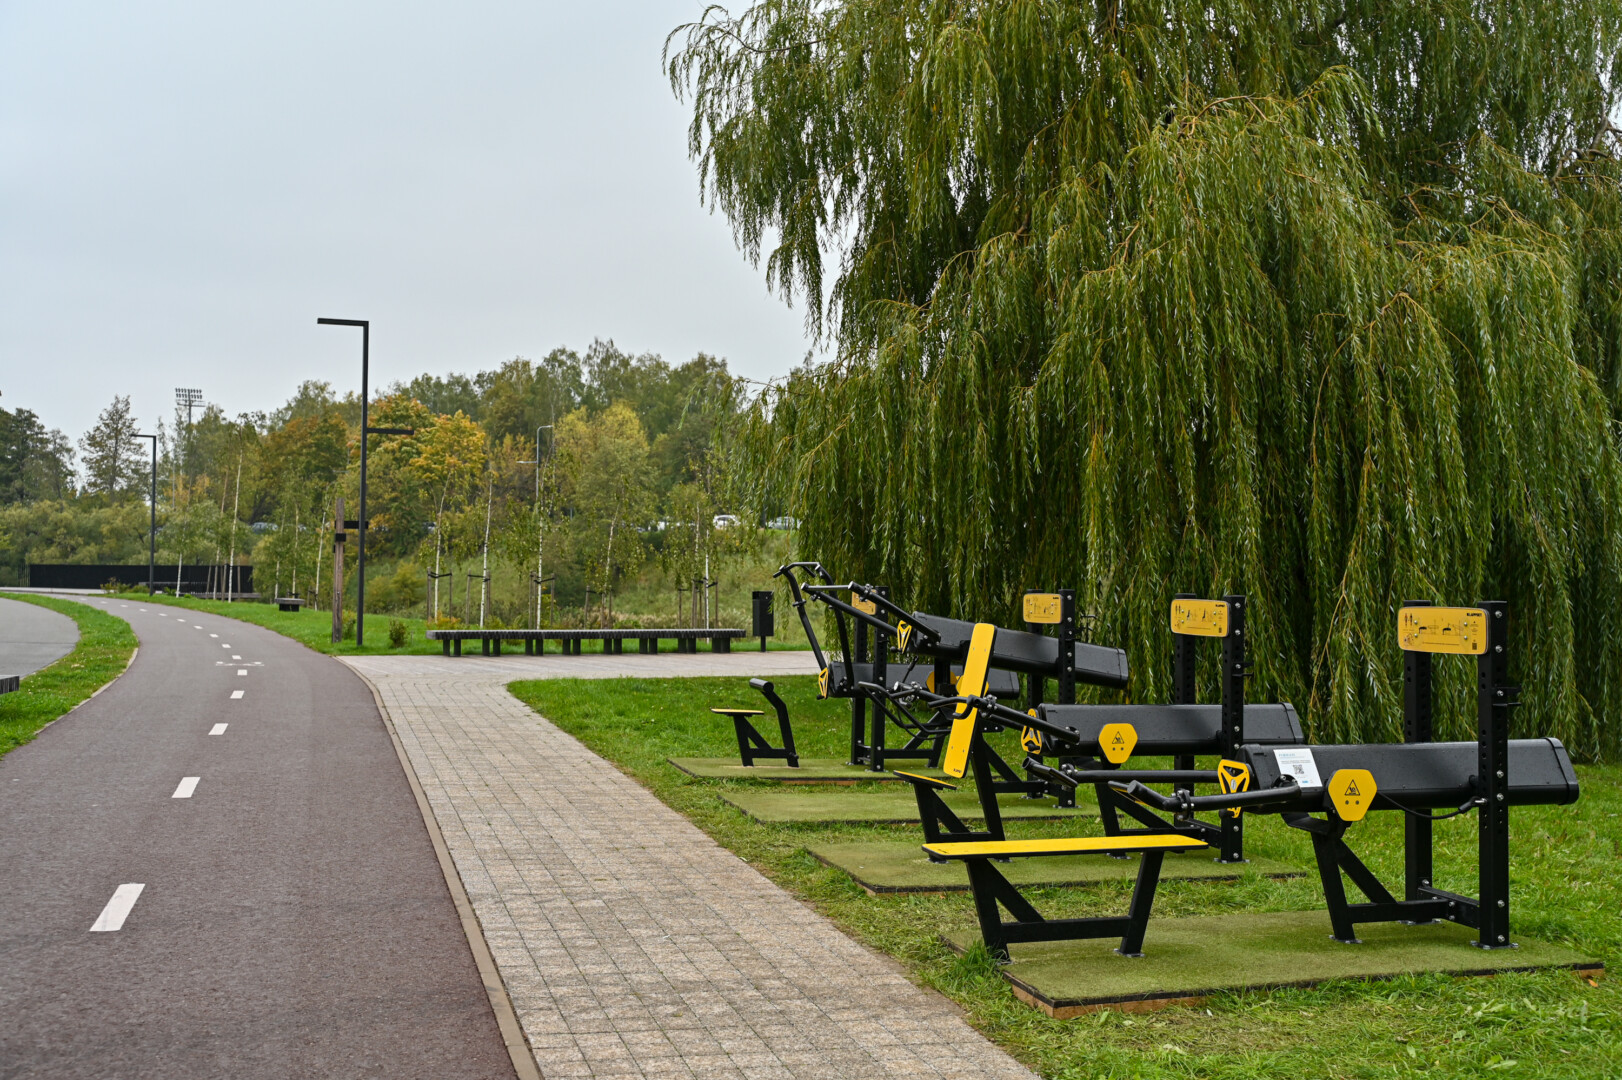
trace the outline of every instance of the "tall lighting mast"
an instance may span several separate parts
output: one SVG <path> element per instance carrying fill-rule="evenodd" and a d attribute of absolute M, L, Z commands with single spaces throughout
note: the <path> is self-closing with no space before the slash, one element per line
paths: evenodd
<path fill-rule="evenodd" d="M 175 388 L 175 399 L 177 406 L 185 408 L 187 413 L 186 430 L 183 441 L 177 438 L 177 442 L 181 442 L 179 459 L 176 469 L 176 494 L 175 511 L 179 512 L 180 486 L 184 472 L 185 453 L 189 446 L 192 422 L 192 410 L 197 407 L 203 407 L 205 403 L 203 393 L 199 388 Z M 183 564 L 183 539 L 177 535 L 177 571 L 175 591 L 177 598 L 181 591 Z"/>

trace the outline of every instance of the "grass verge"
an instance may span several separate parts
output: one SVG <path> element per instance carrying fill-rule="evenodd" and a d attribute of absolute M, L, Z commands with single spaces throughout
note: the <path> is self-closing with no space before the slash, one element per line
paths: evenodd
<path fill-rule="evenodd" d="M 320 652 L 332 655 L 438 655 L 442 650 L 441 643 L 426 639 L 426 623 L 419 618 L 368 613 L 365 623 L 365 647 L 358 648 L 354 645 L 352 624 L 347 639 L 336 645 L 331 640 L 332 616 L 330 611 L 312 611 L 282 612 L 273 604 L 248 601 L 230 602 L 166 596 L 149 596 L 143 592 L 115 594 L 122 600 L 185 608 L 238 619 L 277 632 Z M 390 625 L 395 621 L 406 628 L 405 645 L 398 647 L 390 645 Z M 804 649 L 807 645 L 769 641 L 769 649 Z M 592 653 L 601 652 L 600 642 L 586 642 L 583 650 Z M 478 655 L 481 646 L 475 642 L 464 644 L 464 650 Z M 739 651 L 752 646 L 746 638 L 732 646 Z M 548 650 L 555 654 L 559 647 L 553 642 Z M 670 642 L 663 645 L 669 651 Z"/>
<path fill-rule="evenodd" d="M 126 668 L 138 642 L 128 623 L 84 604 L 36 595 L 0 592 L 0 596 L 56 611 L 75 620 L 80 636 L 74 650 L 54 663 L 21 679 L 19 691 L 0 696 L 0 756 L 31 740 L 42 727 L 69 711 Z"/>
<path fill-rule="evenodd" d="M 846 876 L 807 855 L 806 844 L 834 840 L 918 839 L 917 826 L 757 824 L 720 801 L 719 794 L 759 783 L 694 779 L 665 763 L 669 756 L 718 756 L 736 753 L 730 722 L 707 711 L 711 705 L 758 705 L 743 679 L 680 678 L 661 680 L 546 680 L 513 683 L 512 693 L 628 773 L 722 844 L 865 943 L 898 959 L 918 981 L 951 996 L 975 1026 L 1045 1076 L 1061 1080 L 1089 1078 L 1333 1078 L 1506 1076 L 1575 1078 L 1622 1075 L 1622 989 L 1613 975 L 1593 986 L 1566 971 L 1457 979 L 1431 974 L 1375 983 L 1340 979 L 1313 988 L 1217 995 L 1199 1006 L 1139 1015 L 1105 1011 L 1077 1020 L 1055 1021 L 1017 1002 L 982 950 L 959 957 L 940 943 L 941 930 L 975 923 L 967 894 L 867 895 Z M 1622 955 L 1622 884 L 1615 871 L 1622 852 L 1622 768 L 1582 767 L 1583 798 L 1575 806 L 1526 808 L 1514 813 L 1515 932 L 1577 947 L 1614 965 Z M 1239 914 L 1249 911 L 1323 910 L 1315 876 L 1277 881 L 1250 873 L 1237 882 L 1166 881 L 1156 899 L 1157 916 Z M 791 709 L 799 751 L 808 757 L 845 754 L 849 713 L 838 703 L 817 701 L 810 676 L 773 679 Z M 1437 879 L 1440 886 L 1473 894 L 1475 821 L 1466 817 L 1437 825 Z M 1028 894 L 1044 913 L 1059 917 L 1124 911 L 1131 886 L 1113 883 L 1085 888 L 1032 890 Z M 1403 843 L 1400 814 L 1376 814 L 1357 827 L 1351 842 L 1377 874 L 1400 882 Z M 1269 817 L 1246 826 L 1249 852 L 1311 867 L 1308 838 Z M 1064 823 L 1012 822 L 1011 837 L 1059 835 Z"/>

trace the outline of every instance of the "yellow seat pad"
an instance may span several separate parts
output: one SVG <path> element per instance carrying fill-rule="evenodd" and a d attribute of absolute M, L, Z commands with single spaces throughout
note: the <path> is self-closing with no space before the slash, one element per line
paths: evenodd
<path fill-rule="evenodd" d="M 936 843 L 922 845 L 925 852 L 938 857 L 964 859 L 968 858 L 1126 853 L 1152 850 L 1167 851 L 1190 851 L 1209 847 L 1206 842 L 1174 834 L 1157 834 L 1131 837 L 1100 837 Z"/>

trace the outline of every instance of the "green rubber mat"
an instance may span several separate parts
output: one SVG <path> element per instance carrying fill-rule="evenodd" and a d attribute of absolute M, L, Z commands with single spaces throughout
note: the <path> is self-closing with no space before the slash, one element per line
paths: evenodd
<path fill-rule="evenodd" d="M 841 759 L 801 757 L 799 768 L 791 768 L 779 763 L 742 766 L 738 758 L 686 757 L 674 757 L 666 759 L 672 766 L 694 777 L 706 779 L 750 779 L 791 783 L 812 783 L 903 782 L 889 772 L 873 772 L 863 767 L 850 765 Z M 946 775 L 939 770 L 897 761 L 892 767 L 943 779 Z"/>
<path fill-rule="evenodd" d="M 1115 940 L 1015 944 L 1003 973 L 1019 998 L 1055 1017 L 1067 1018 L 1104 1006 L 1186 1003 L 1216 991 L 1306 986 L 1334 978 L 1379 979 L 1424 972 L 1470 975 L 1547 968 L 1593 971 L 1604 966 L 1590 955 L 1516 934 L 1518 948 L 1487 951 L 1471 946 L 1475 931 L 1449 922 L 1412 926 L 1390 923 L 1362 924 L 1357 930 L 1364 944 L 1348 945 L 1333 941 L 1327 912 L 1318 911 L 1150 919 L 1142 958 L 1124 958 L 1114 953 Z M 976 929 L 942 935 L 947 944 L 961 951 L 980 939 Z"/>
<path fill-rule="evenodd" d="M 914 823 L 919 821 L 915 797 L 909 787 L 905 790 L 832 792 L 771 790 L 763 791 L 728 791 L 721 800 L 762 823 Z M 1096 818 L 1096 809 L 1088 803 L 1079 809 L 1057 809 L 1051 800 L 1031 800 L 1011 795 L 1000 801 L 1003 818 L 1014 820 Z M 977 798 L 970 792 L 957 791 L 945 793 L 946 805 L 961 817 L 981 818 L 981 810 Z"/>
<path fill-rule="evenodd" d="M 856 882 L 871 893 L 934 892 L 968 890 L 968 876 L 963 862 L 932 863 L 922 852 L 920 841 L 876 841 L 832 843 L 807 846 L 807 851 L 825 864 L 848 873 Z M 1014 885 L 1061 886 L 1134 879 L 1138 869 L 1138 856 L 1122 859 L 1094 855 L 1015 859 L 998 867 Z M 1271 859 L 1255 858 L 1240 866 L 1217 864 L 1210 852 L 1167 853 L 1163 865 L 1162 880 L 1231 880 L 1250 872 L 1270 877 L 1290 877 L 1304 875 L 1304 869 Z"/>

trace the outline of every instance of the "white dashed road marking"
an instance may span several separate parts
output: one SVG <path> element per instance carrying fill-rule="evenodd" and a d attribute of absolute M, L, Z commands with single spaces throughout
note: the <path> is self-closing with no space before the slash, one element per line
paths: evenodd
<path fill-rule="evenodd" d="M 244 668 L 240 668 L 236 671 L 238 676 L 244 676 L 247 674 L 247 670 Z"/>
<path fill-rule="evenodd" d="M 226 723 L 216 723 L 211 729 L 209 733 L 211 735 L 218 735 L 223 734 L 227 730 L 228 724 Z"/>
<path fill-rule="evenodd" d="M 231 693 L 231 699 L 235 700 L 243 698 L 245 692 L 241 690 L 236 690 Z"/>
<path fill-rule="evenodd" d="M 237 660 L 239 661 L 243 658 L 239 655 L 232 654 L 232 660 Z"/>
<path fill-rule="evenodd" d="M 209 635 L 212 639 L 213 638 L 217 639 L 220 636 L 216 633 L 212 633 Z"/>
<path fill-rule="evenodd" d="M 192 797 L 200 778 L 193 776 L 183 778 L 177 787 L 172 797 L 178 799 Z"/>
<path fill-rule="evenodd" d="M 119 885 L 91 928 L 91 932 L 101 932 L 116 931 L 120 929 L 145 887 L 144 883 L 127 883 Z"/>

